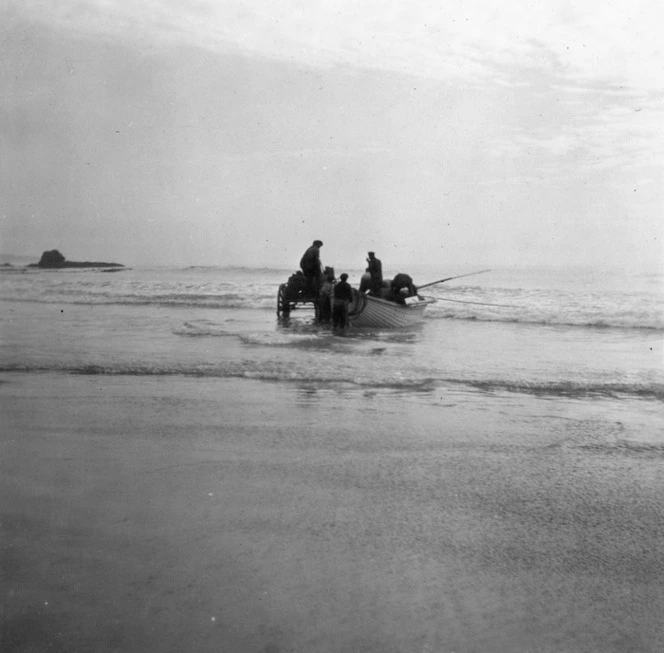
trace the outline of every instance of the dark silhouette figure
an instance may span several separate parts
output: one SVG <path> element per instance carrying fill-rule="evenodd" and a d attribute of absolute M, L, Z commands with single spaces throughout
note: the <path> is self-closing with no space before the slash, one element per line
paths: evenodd
<path fill-rule="evenodd" d="M 370 251 L 367 258 L 368 270 L 371 276 L 371 294 L 377 297 L 380 297 L 383 278 L 382 271 L 382 264 L 380 260 L 376 258 L 374 252 Z"/>
<path fill-rule="evenodd" d="M 321 283 L 322 270 L 320 258 L 320 249 L 323 245 L 323 241 L 315 240 L 311 246 L 304 253 L 300 261 L 300 266 L 307 281 L 310 292 L 313 296 L 318 296 Z"/>
<path fill-rule="evenodd" d="M 334 287 L 334 299 L 332 313 L 332 319 L 333 327 L 346 327 L 348 323 L 348 305 L 353 299 L 352 287 L 347 282 L 348 275 L 344 273 L 340 275 L 340 281 Z"/>

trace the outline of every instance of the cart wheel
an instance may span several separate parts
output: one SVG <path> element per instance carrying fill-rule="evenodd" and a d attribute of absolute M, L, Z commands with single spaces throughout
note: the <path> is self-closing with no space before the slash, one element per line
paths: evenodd
<path fill-rule="evenodd" d="M 290 313 L 290 303 L 286 297 L 286 284 L 282 284 L 279 288 L 277 302 L 277 316 L 284 315 L 282 316 L 288 317 Z"/>

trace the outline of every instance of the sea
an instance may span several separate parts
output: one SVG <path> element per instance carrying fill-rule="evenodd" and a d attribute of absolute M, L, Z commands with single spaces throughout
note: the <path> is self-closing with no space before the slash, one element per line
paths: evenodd
<path fill-rule="evenodd" d="M 341 332 L 315 323 L 312 309 L 300 306 L 287 320 L 277 316 L 277 291 L 294 270 L 244 267 L 213 267 L 41 270 L 37 268 L 6 266 L 0 273 L 0 372 L 54 373 L 86 375 L 185 376 L 258 379 L 266 382 L 363 390 L 380 387 L 438 397 L 442 392 L 476 392 L 587 400 L 601 398 L 659 408 L 664 398 L 664 275 L 581 269 L 495 269 L 472 275 L 473 269 L 419 269 L 413 279 L 421 285 L 443 278 L 471 274 L 421 290 L 437 301 L 426 310 L 424 322 L 414 328 L 395 330 L 348 329 Z M 349 271 L 351 285 L 359 285 L 361 270 Z"/>
<path fill-rule="evenodd" d="M 150 267 L 55 270 L 6 265 L 0 272 L 0 575 L 7 589 L 0 598 L 0 634 L 13 650 L 192 651 L 367 653 L 533 652 L 654 653 L 664 646 L 662 463 L 664 455 L 664 275 L 573 268 L 407 268 L 418 286 L 453 276 L 420 292 L 435 299 L 419 325 L 399 330 L 335 329 L 315 322 L 312 308 L 298 308 L 286 319 L 277 315 L 277 293 L 294 270 L 251 267 Z M 357 287 L 362 269 L 339 269 Z"/>

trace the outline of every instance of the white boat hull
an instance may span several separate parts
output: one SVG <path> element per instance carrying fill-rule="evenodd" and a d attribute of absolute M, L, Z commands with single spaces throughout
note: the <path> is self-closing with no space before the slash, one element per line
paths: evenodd
<path fill-rule="evenodd" d="M 421 322 L 424 318 L 424 312 L 427 306 L 435 301 L 430 298 L 424 298 L 410 304 L 402 304 L 354 292 L 355 298 L 349 306 L 349 322 L 351 326 L 358 327 L 381 328 L 396 328 L 412 326 Z"/>

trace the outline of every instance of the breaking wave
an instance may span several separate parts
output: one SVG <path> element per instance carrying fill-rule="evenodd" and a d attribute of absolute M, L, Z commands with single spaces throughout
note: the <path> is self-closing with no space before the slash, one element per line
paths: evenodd
<path fill-rule="evenodd" d="M 54 372 L 94 376 L 143 376 L 147 377 L 176 376 L 215 378 L 241 378 L 265 381 L 290 382 L 299 384 L 342 385 L 363 388 L 407 390 L 421 392 L 444 392 L 448 390 L 466 390 L 490 393 L 518 393 L 553 399 L 558 398 L 577 399 L 598 398 L 629 398 L 664 402 L 664 384 L 614 383 L 547 382 L 536 381 L 528 382 L 505 379 L 476 379 L 423 377 L 417 374 L 409 375 L 396 372 L 383 374 L 379 380 L 370 371 L 364 372 L 343 367 L 307 369 L 279 361 L 258 361 L 247 359 L 220 363 L 172 364 L 161 365 L 124 363 L 115 365 L 92 364 L 74 365 L 37 365 L 24 364 L 8 365 L 0 368 L 0 373 L 43 373 Z"/>
<path fill-rule="evenodd" d="M 500 392 L 521 393 L 546 397 L 582 398 L 597 397 L 618 398 L 626 396 L 664 401 L 664 384 L 591 383 L 579 383 L 563 381 L 555 382 L 516 382 L 498 379 L 486 380 L 475 380 L 447 379 L 447 382 L 465 385 L 485 392 Z"/>

